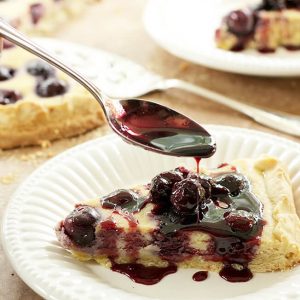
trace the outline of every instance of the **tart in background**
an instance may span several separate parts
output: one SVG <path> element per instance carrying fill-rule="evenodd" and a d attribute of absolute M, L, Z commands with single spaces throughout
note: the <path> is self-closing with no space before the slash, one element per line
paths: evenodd
<path fill-rule="evenodd" d="M 6 149 L 23 146 L 40 144 L 44 142 L 67 137 L 75 136 L 104 124 L 104 117 L 100 106 L 96 100 L 82 87 L 73 80 L 51 66 L 23 50 L 17 47 L 2 52 L 0 71 L 0 149 Z"/>
<path fill-rule="evenodd" d="M 300 49 L 300 0 L 265 0 L 257 7 L 241 9 L 232 11 L 223 18 L 220 28 L 217 29 L 215 39 L 217 46 L 225 50 L 238 51 L 246 49 L 255 49 L 263 53 L 275 52 L 278 47 L 284 47 L 289 50 L 296 50 Z"/>

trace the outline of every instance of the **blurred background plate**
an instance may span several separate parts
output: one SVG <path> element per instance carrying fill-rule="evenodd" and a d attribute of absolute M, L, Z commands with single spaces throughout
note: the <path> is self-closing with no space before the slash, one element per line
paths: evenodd
<path fill-rule="evenodd" d="M 171 53 L 179 57 L 214 69 L 243 74 L 265 76 L 295 76 L 300 75 L 300 51 L 290 51 L 283 49 L 278 49 L 276 53 L 266 54 L 262 54 L 254 50 L 248 50 L 241 52 L 232 52 L 223 50 L 216 47 L 214 40 L 215 30 L 219 27 L 223 16 L 228 12 L 234 9 L 249 5 L 255 5 L 260 0 L 211 0 L 207 1 L 191 0 L 149 0 L 144 15 L 144 24 L 147 31 L 158 44 Z"/>
<path fill-rule="evenodd" d="M 44 298 L 54 300 L 83 300 L 137 300 L 146 299 L 175 300 L 224 299 L 247 300 L 258 299 L 283 300 L 300 298 L 300 268 L 298 267 L 287 272 L 256 274 L 253 280 L 246 283 L 231 284 L 225 281 L 218 274 L 210 272 L 208 280 L 200 283 L 192 280 L 194 269 L 182 270 L 165 278 L 158 285 L 148 286 L 136 284 L 125 276 L 100 266 L 95 263 L 83 263 L 73 259 L 69 253 L 61 248 L 55 238 L 54 226 L 73 209 L 75 203 L 107 193 L 119 188 L 124 188 L 148 182 L 157 173 L 182 165 L 195 168 L 195 161 L 191 158 L 177 158 L 159 155 L 125 143 L 116 136 L 111 135 L 82 144 L 67 151 L 50 160 L 32 174 L 19 188 L 10 201 L 4 216 L 2 231 L 2 242 L 6 254 L 19 276 L 32 288 Z M 212 158 L 203 160 L 203 166 L 214 167 L 223 162 L 229 162 L 235 158 L 256 157 L 263 153 L 275 155 L 286 164 L 293 183 L 295 199 L 300 199 L 300 146 L 293 142 L 260 132 L 231 127 L 215 126 L 207 126 L 208 130 L 216 137 L 218 150 Z"/>

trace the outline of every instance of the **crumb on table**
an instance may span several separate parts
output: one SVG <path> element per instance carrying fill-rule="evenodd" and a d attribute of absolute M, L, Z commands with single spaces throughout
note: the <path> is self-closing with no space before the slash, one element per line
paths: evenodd
<path fill-rule="evenodd" d="M 0 182 L 3 184 L 12 184 L 16 179 L 16 174 L 10 173 L 1 177 L 0 178 Z"/>

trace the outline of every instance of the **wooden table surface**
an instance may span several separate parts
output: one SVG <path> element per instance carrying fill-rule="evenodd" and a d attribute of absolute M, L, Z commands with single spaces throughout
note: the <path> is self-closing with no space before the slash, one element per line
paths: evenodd
<path fill-rule="evenodd" d="M 265 78 L 224 73 L 192 64 L 171 55 L 154 43 L 144 30 L 142 22 L 142 15 L 146 0 L 104 0 L 99 4 L 93 7 L 81 19 L 74 22 L 56 34 L 57 38 L 80 43 L 116 53 L 129 58 L 166 77 L 177 77 L 208 88 L 239 100 L 243 102 L 268 108 L 280 110 L 300 115 L 300 78 Z M 18 186 L 28 175 L 49 158 L 72 146 L 109 132 L 108 127 L 102 127 L 83 136 L 53 143 L 51 147 L 44 149 L 36 147 L 0 152 L 0 219 L 11 196 Z M 153 94 L 147 97 L 159 101 L 188 115 L 201 123 L 210 123 L 235 126 L 255 129 L 276 134 L 299 142 L 299 139 L 290 137 L 268 129 L 257 124 L 248 118 L 232 110 L 210 102 L 200 97 L 176 90 L 171 90 L 167 92 Z M 0 300 L 36 300 L 41 298 L 28 287 L 16 274 L 5 257 L 0 244 Z"/>

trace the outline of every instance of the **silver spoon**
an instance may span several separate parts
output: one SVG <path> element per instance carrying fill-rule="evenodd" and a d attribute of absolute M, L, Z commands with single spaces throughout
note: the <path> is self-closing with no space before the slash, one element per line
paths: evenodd
<path fill-rule="evenodd" d="M 85 77 L 65 64 L 42 48 L 4 21 L 0 19 L 0 36 L 8 40 L 43 59 L 61 70 L 70 76 L 87 89 L 94 96 L 101 106 L 108 122 L 112 129 L 126 141 L 130 143 L 158 153 L 176 156 L 208 157 L 214 154 L 216 147 L 214 140 L 206 130 L 201 126 L 187 117 L 179 113 L 164 106 L 148 101 L 137 99 L 133 99 L 113 100 L 106 95 L 95 85 Z"/>

